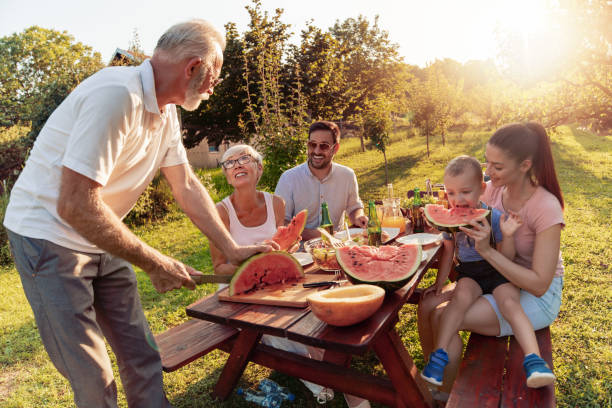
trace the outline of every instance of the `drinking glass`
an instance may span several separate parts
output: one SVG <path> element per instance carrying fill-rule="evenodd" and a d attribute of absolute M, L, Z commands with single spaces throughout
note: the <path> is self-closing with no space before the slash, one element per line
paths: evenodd
<path fill-rule="evenodd" d="M 399 228 L 400 232 L 398 233 L 403 233 L 405 230 L 406 221 L 402 215 L 400 208 L 400 198 L 388 198 L 383 200 L 383 219 L 381 223 L 381 227 Z"/>

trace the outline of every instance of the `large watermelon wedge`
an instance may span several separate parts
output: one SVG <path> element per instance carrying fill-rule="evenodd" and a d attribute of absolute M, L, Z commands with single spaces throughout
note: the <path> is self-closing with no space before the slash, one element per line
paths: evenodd
<path fill-rule="evenodd" d="M 244 261 L 239 267 L 234 274 L 229 285 L 229 295 L 231 296 L 242 293 L 268 285 L 287 282 L 296 280 L 304 276 L 303 268 L 295 258 L 282 250 L 258 254 L 253 256 Z"/>
<path fill-rule="evenodd" d="M 349 246 L 336 249 L 336 257 L 347 278 L 352 282 L 358 284 L 371 284 L 379 286 L 388 291 L 394 291 L 406 285 L 421 263 L 422 255 L 421 245 L 416 244 L 407 244 L 399 246 L 384 246 L 380 247 L 364 246 Z"/>
<path fill-rule="evenodd" d="M 436 204 L 427 204 L 424 209 L 424 212 L 429 222 L 437 226 L 440 231 L 456 232 L 459 226 L 468 226 L 469 221 L 487 217 L 491 211 L 483 208 L 468 208 L 458 207 L 447 209 L 444 206 Z"/>
<path fill-rule="evenodd" d="M 279 244 L 281 250 L 288 250 L 297 243 L 305 226 L 309 210 L 305 209 L 296 214 L 296 215 L 287 226 L 282 226 L 278 228 L 276 233 L 272 238 L 272 240 Z"/>

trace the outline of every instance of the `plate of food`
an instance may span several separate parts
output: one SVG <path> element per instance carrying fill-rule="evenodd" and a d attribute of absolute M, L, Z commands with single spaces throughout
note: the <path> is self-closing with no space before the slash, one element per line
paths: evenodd
<path fill-rule="evenodd" d="M 416 243 L 422 246 L 433 244 L 437 244 L 443 240 L 442 234 L 421 233 L 412 234 L 403 236 L 397 239 L 396 241 L 403 244 L 409 244 Z"/>
<path fill-rule="evenodd" d="M 351 239 L 360 245 L 367 245 L 368 243 L 367 229 L 355 228 L 350 228 L 349 232 L 351 236 Z M 400 228 L 382 227 L 382 235 L 381 240 L 383 244 L 384 244 L 395 238 L 399 234 Z M 334 237 L 344 240 L 346 239 L 346 231 L 339 231 L 334 234 Z"/>
<path fill-rule="evenodd" d="M 306 252 L 296 252 L 291 254 L 300 264 L 301 266 L 305 266 L 309 265 L 314 262 L 312 255 Z"/>

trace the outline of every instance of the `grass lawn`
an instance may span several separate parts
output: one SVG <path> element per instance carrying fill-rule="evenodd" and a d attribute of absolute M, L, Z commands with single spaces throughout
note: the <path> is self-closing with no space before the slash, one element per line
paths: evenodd
<path fill-rule="evenodd" d="M 610 244 L 612 237 L 608 223 L 612 214 L 612 136 L 598 136 L 568 127 L 562 127 L 552 135 L 557 168 L 566 201 L 565 220 L 567 225 L 562 234 L 562 251 L 566 270 L 563 303 L 559 318 L 551 327 L 558 407 L 612 407 L 612 250 Z M 29 305 L 26 300 L 16 271 L 10 267 L 0 268 L 0 407 L 73 407 L 71 389 L 66 380 L 58 374 L 49 360 L 40 341 Z M 432 157 L 426 158 L 424 140 L 416 137 L 405 139 L 402 134 L 395 135 L 388 149 L 389 175 L 397 196 L 416 186 L 424 187 L 425 177 L 440 183 L 445 164 L 457 154 L 470 154 L 482 159 L 484 146 L 490 132 L 481 132 L 449 137 L 446 146 L 442 147 L 437 139 L 432 144 Z M 213 402 L 209 395 L 225 362 L 226 354 L 216 351 L 165 377 L 166 390 L 170 400 L 176 407 L 253 406 L 234 394 L 224 403 Z M 141 238 L 163 252 L 206 272 L 212 271 L 206 238 L 184 217 L 176 216 L 164 222 L 135 229 Z M 186 320 L 184 306 L 215 290 L 215 285 L 200 286 L 196 291 L 182 290 L 163 295 L 156 293 L 143 271 L 137 271 L 141 296 L 147 317 L 155 334 Z M 382 198 L 386 191 L 382 154 L 377 151 L 359 152 L 359 141 L 355 139 L 343 140 L 337 161 L 356 169 L 362 199 Z M 298 398 L 290 406 L 301 407 L 314 407 L 318 405 L 298 380 L 250 363 L 238 385 L 242 387 L 255 387 L 260 380 L 268 376 L 295 392 Z M 415 306 L 407 305 L 402 309 L 398 331 L 419 368 L 423 366 L 416 328 Z M 358 370 L 379 372 L 383 369 L 373 355 L 367 355 L 353 362 Z M 342 407 L 347 406 L 340 394 L 327 406 Z M 431 271 L 422 285 L 433 282 L 434 277 Z M 127 406 L 120 387 L 120 407 Z"/>

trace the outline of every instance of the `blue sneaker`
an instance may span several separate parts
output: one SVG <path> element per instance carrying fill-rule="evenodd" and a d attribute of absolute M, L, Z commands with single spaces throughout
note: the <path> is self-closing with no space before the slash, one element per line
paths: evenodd
<path fill-rule="evenodd" d="M 546 362 L 540 357 L 533 353 L 528 355 L 524 359 L 523 365 L 526 375 L 526 383 L 529 388 L 538 388 L 552 384 L 556 378 Z"/>
<path fill-rule="evenodd" d="M 444 370 L 445 367 L 448 363 L 448 355 L 444 350 L 440 348 L 431 353 L 429 359 L 428 363 L 424 369 L 421 373 L 421 377 L 430 383 L 438 386 L 442 385 Z"/>

